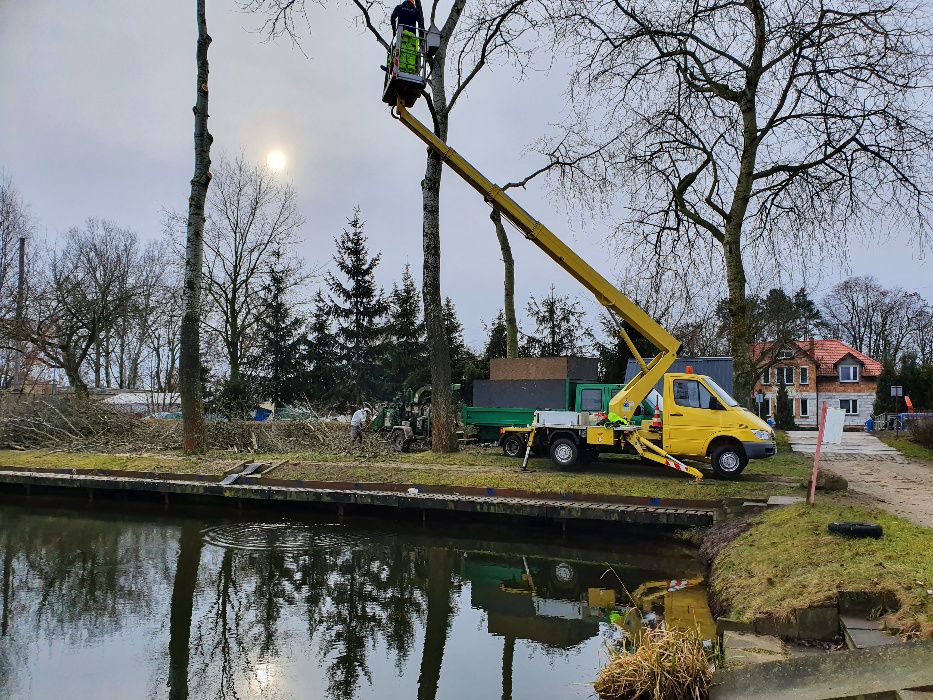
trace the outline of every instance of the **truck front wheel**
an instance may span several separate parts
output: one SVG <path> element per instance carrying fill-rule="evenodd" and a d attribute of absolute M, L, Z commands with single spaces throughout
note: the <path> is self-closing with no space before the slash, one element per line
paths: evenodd
<path fill-rule="evenodd" d="M 526 442 L 518 435 L 513 433 L 504 437 L 501 444 L 504 456 L 516 458 L 524 456 L 526 448 Z"/>
<path fill-rule="evenodd" d="M 714 449 L 710 457 L 714 473 L 721 478 L 731 480 L 739 479 L 738 478 L 748 463 L 748 459 L 744 450 L 739 446 L 731 444 L 724 444 Z"/>
<path fill-rule="evenodd" d="M 558 470 L 565 471 L 573 469 L 578 464 L 579 454 L 579 448 L 575 441 L 569 438 L 557 438 L 551 443 L 550 450 L 550 458 Z"/>

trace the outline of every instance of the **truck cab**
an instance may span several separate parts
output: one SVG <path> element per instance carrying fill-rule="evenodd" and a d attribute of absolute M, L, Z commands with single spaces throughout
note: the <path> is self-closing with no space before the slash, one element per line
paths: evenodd
<path fill-rule="evenodd" d="M 756 415 L 743 407 L 710 377 L 689 373 L 671 373 L 664 376 L 661 440 L 662 449 L 675 457 L 699 460 L 709 460 L 717 476 L 734 479 L 742 472 L 749 460 L 770 457 L 777 453 L 772 428 Z"/>

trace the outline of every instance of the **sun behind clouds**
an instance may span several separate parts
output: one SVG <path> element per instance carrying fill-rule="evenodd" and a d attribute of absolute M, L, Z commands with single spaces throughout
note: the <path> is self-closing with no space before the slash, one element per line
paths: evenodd
<path fill-rule="evenodd" d="M 280 172 L 285 168 L 287 161 L 285 154 L 280 150 L 275 149 L 269 152 L 267 156 L 267 165 L 273 172 Z"/>

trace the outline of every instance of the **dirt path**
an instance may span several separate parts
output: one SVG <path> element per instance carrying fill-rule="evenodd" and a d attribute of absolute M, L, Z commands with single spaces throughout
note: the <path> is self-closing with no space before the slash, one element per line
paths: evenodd
<path fill-rule="evenodd" d="M 844 433 L 842 445 L 824 445 L 820 464 L 848 479 L 850 491 L 865 497 L 882 508 L 927 527 L 933 527 L 933 464 L 911 460 L 885 445 L 872 436 L 861 433 Z M 815 446 L 815 433 L 789 433 L 792 448 L 797 452 L 812 453 Z"/>

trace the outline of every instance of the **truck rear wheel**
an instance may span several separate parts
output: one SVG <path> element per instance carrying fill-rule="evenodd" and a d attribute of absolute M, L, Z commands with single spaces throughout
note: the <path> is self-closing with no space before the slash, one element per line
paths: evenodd
<path fill-rule="evenodd" d="M 550 458 L 558 470 L 565 471 L 573 469 L 578 464 L 579 454 L 580 450 L 576 442 L 569 438 L 557 438 L 551 443 L 550 450 Z"/>
<path fill-rule="evenodd" d="M 714 449 L 711 455 L 711 461 L 713 470 L 716 475 L 721 478 L 731 480 L 738 479 L 743 470 L 747 466 L 748 460 L 744 450 L 740 446 L 731 444 L 725 444 Z"/>
<path fill-rule="evenodd" d="M 502 441 L 501 446 L 505 456 L 514 458 L 523 457 L 526 449 L 526 442 L 518 435 L 513 433 L 505 436 Z"/>

